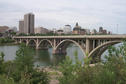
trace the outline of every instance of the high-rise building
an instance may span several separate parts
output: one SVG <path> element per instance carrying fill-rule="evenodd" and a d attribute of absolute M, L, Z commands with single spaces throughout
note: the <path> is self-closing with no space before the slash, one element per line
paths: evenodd
<path fill-rule="evenodd" d="M 20 20 L 19 23 L 19 33 L 24 33 L 24 20 Z"/>
<path fill-rule="evenodd" d="M 33 33 L 34 33 L 34 14 L 32 13 L 27 13 L 29 14 L 25 14 L 24 17 L 24 33 L 28 34 Z"/>

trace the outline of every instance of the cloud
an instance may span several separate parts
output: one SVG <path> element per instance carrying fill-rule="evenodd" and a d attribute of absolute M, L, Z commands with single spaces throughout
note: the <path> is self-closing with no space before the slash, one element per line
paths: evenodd
<path fill-rule="evenodd" d="M 23 16 L 25 13 L 32 12 L 35 14 L 36 26 L 44 26 L 51 29 L 52 28 L 57 28 L 61 27 L 66 24 L 71 24 L 73 27 L 75 24 L 75 22 L 79 22 L 82 27 L 85 28 L 85 27 L 88 28 L 92 29 L 94 28 L 98 29 L 99 26 L 104 26 L 106 29 L 111 30 L 114 32 L 116 32 L 116 25 L 119 24 L 119 32 L 122 33 L 126 33 L 126 27 L 125 23 L 126 13 L 125 7 L 126 9 L 126 1 L 124 0 L 78 0 L 53 0 L 49 1 L 45 0 L 1 0 L 0 3 L 0 25 L 18 26 L 18 20 L 23 19 Z"/>

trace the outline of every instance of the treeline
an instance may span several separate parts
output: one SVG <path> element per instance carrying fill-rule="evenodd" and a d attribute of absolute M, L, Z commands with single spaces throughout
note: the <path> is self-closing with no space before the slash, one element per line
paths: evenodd
<path fill-rule="evenodd" d="M 0 44 L 9 43 L 13 43 L 14 41 L 12 38 L 8 37 L 4 38 L 0 38 Z"/>
<path fill-rule="evenodd" d="M 62 36 L 60 35 L 65 36 L 69 36 L 78 35 L 80 34 L 62 34 L 52 33 L 42 34 L 36 33 L 38 34 L 29 34 L 21 33 L 16 36 Z M 92 35 L 90 34 L 85 34 L 88 35 Z"/>
<path fill-rule="evenodd" d="M 106 57 L 105 55 L 105 60 L 98 63 L 93 66 L 90 66 L 91 60 L 93 59 L 86 57 L 84 60 L 84 66 L 82 66 L 82 62 L 79 61 L 77 57 L 77 52 L 75 52 L 76 63 L 74 65 L 72 61 L 72 60 L 67 57 L 67 58 L 61 65 L 60 63 L 60 67 L 59 69 L 62 73 L 62 74 L 59 78 L 59 80 L 60 84 L 126 84 L 126 42 L 124 42 L 119 48 L 111 47 L 110 47 L 108 51 L 109 53 Z"/>
<path fill-rule="evenodd" d="M 1 53 L 0 56 L 0 84 L 48 84 L 49 82 L 49 80 L 48 73 L 42 70 L 41 71 L 34 68 L 34 64 L 33 64 L 34 62 L 32 50 L 31 51 L 30 55 L 26 52 L 30 49 L 29 48 L 24 46 L 25 45 L 21 45 L 19 49 L 16 53 L 16 57 L 14 61 L 10 61 L 6 62 L 4 60 L 4 53 Z"/>
<path fill-rule="evenodd" d="M 42 34 L 36 33 L 38 34 L 29 34 L 21 33 L 16 36 L 61 36 L 59 34 L 53 33 Z M 75 35 L 73 34 L 60 34 L 65 36 L 66 35 Z"/>
<path fill-rule="evenodd" d="M 79 35 L 81 34 L 59 34 L 51 32 L 48 33 L 44 34 L 38 34 L 40 33 L 35 34 L 31 34 L 33 33 L 29 34 L 21 33 L 15 36 L 71 36 L 75 35 L 73 36 Z M 87 35 L 110 35 L 108 34 L 84 34 Z"/>

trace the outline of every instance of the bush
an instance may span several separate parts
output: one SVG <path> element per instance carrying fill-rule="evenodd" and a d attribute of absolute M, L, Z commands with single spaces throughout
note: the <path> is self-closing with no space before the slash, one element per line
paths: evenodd
<path fill-rule="evenodd" d="M 49 80 L 48 73 L 43 71 L 44 70 L 37 72 L 39 71 L 35 70 L 32 72 L 31 79 L 32 84 L 39 84 L 37 83 L 42 84 L 48 84 L 49 82 Z"/>
<path fill-rule="evenodd" d="M 0 75 L 0 84 L 16 84 L 13 79 L 14 78 L 9 78 L 7 79 L 6 75 Z"/>
<path fill-rule="evenodd" d="M 119 48 L 111 47 L 110 47 L 108 51 L 109 51 L 109 55 L 105 56 L 106 57 L 106 61 L 104 61 L 100 63 L 94 64 L 96 65 L 92 67 L 90 66 L 89 65 L 89 64 L 91 60 L 90 58 L 86 58 L 87 61 L 83 61 L 87 63 L 84 64 L 84 66 L 80 66 L 80 63 L 76 62 L 76 64 L 72 64 L 72 61 L 69 59 L 68 58 L 60 65 L 61 69 L 60 71 L 62 72 L 62 76 L 59 78 L 60 84 L 125 84 L 126 80 L 126 42 L 124 42 Z"/>
<path fill-rule="evenodd" d="M 49 82 L 49 78 L 47 72 L 43 71 L 39 71 L 35 69 L 34 68 L 34 63 L 33 58 L 32 54 L 33 56 L 32 49 L 30 54 L 27 53 L 28 48 L 29 49 L 31 49 L 25 46 L 26 45 L 21 45 L 19 49 L 16 53 L 16 57 L 14 61 L 10 62 L 12 61 L 4 62 L 3 58 L 4 56 L 4 54 L 1 54 L 0 59 L 1 57 L 0 61 L 1 65 L 0 66 L 0 84 L 2 83 L 3 84 L 48 84 Z"/>

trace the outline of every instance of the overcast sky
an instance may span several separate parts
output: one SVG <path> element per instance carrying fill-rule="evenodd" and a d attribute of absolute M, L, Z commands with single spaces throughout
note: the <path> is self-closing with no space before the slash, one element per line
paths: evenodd
<path fill-rule="evenodd" d="M 15 26 L 19 27 L 18 26 L 18 21 L 24 17 L 24 14 L 31 12 L 33 12 L 35 15 L 35 27 L 42 26 L 50 29 L 54 28 L 58 28 L 57 29 L 64 26 L 64 25 L 69 24 L 73 27 L 74 27 L 76 22 L 78 22 L 81 27 L 85 28 L 94 29 L 94 28 L 97 29 L 100 27 L 98 26 L 102 26 L 106 29 L 111 31 L 115 33 L 125 33 L 126 35 L 126 0 L 0 0 L 0 25 Z M 118 28 L 117 26 L 118 23 Z"/>

